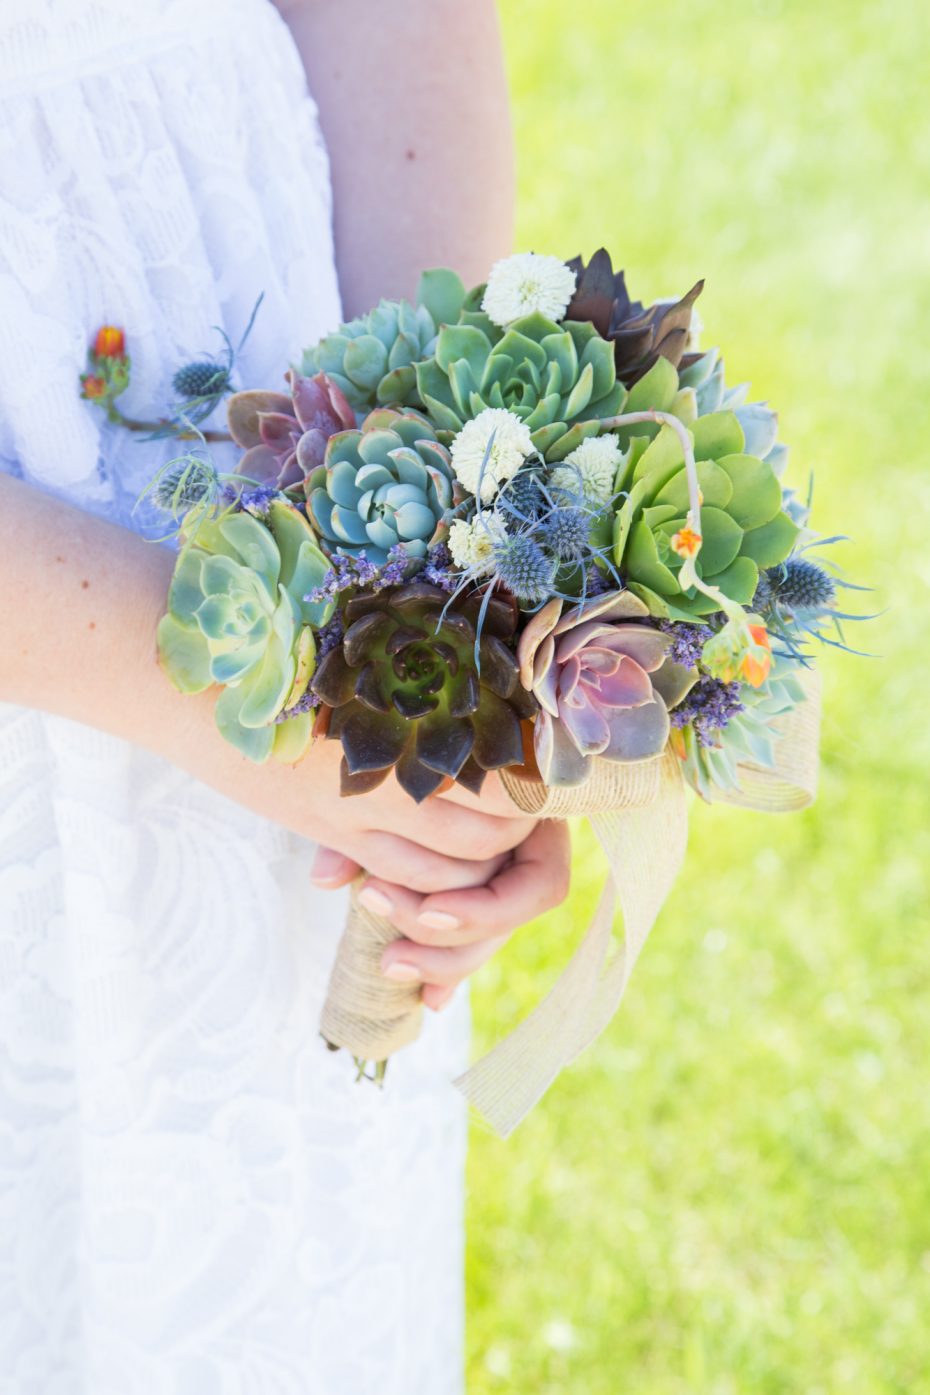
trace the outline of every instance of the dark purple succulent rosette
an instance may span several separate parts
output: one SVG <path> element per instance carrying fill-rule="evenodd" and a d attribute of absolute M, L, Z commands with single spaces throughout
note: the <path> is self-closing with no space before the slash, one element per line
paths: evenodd
<path fill-rule="evenodd" d="M 327 737 L 340 740 L 343 748 L 342 794 L 360 794 L 378 786 L 393 769 L 401 786 L 419 803 L 451 778 L 477 794 L 488 771 L 523 763 L 521 720 L 536 713 L 536 700 L 521 686 L 512 642 L 518 617 L 515 604 L 493 595 L 487 602 L 478 635 L 482 596 L 475 592 L 452 600 L 439 586 L 416 581 L 374 593 L 362 592 L 347 600 L 342 611 L 346 628 L 342 644 L 326 653 L 312 678 L 311 689 L 329 709 Z"/>

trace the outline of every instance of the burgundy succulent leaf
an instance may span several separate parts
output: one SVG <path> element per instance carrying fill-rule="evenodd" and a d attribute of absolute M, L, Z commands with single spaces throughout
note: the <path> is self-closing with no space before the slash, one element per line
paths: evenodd
<path fill-rule="evenodd" d="M 697 673 L 667 659 L 668 635 L 641 621 L 649 616 L 646 606 L 628 591 L 615 591 L 562 613 L 562 601 L 553 599 L 528 622 L 516 649 L 522 685 L 533 692 L 541 707 L 534 726 L 534 749 L 541 776 L 547 785 L 570 786 L 584 783 L 592 773 L 594 756 L 620 762 L 651 760 L 662 753 L 669 735 L 669 709 L 681 701 L 696 679 Z"/>
<path fill-rule="evenodd" d="M 614 272 L 609 253 L 601 247 L 586 265 L 580 256 L 566 263 L 576 275 L 576 290 L 564 316 L 568 320 L 590 321 L 601 335 L 613 343 L 617 377 L 629 388 L 650 369 L 659 357 L 666 357 L 676 369 L 684 362 L 694 303 L 703 288 L 703 281 L 698 282 L 677 302 L 658 302 L 649 308 L 631 298 L 626 286 L 624 271 Z"/>
<path fill-rule="evenodd" d="M 302 484 L 312 470 L 322 463 L 328 438 L 338 432 L 356 427 L 355 413 L 339 387 L 322 372 L 308 379 L 290 369 L 286 375 L 291 394 L 259 390 L 236 393 L 228 401 L 228 424 L 232 437 L 245 451 L 237 467 L 237 473 L 261 483 L 283 489 Z"/>

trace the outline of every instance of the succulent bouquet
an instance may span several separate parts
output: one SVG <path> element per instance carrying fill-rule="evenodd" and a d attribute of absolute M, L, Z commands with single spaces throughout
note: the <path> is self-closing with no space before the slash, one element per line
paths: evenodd
<path fill-rule="evenodd" d="M 781 482 L 787 458 L 774 411 L 726 382 L 719 352 L 699 349 L 695 285 L 684 297 L 647 306 L 633 300 L 603 248 L 587 262 L 523 253 L 495 264 L 486 283 L 469 291 L 450 269 L 424 272 L 415 303 L 385 301 L 315 344 L 285 373 L 285 390 L 232 391 L 231 362 L 178 371 L 174 386 L 226 398 L 229 433 L 243 453 L 234 474 L 223 474 L 199 448 L 170 463 L 153 483 L 152 497 L 173 519 L 181 546 L 158 639 L 161 666 L 182 693 L 219 686 L 215 717 L 223 736 L 252 760 L 298 761 L 314 739 L 341 742 L 343 795 L 363 795 L 390 775 L 418 802 L 459 783 L 477 794 L 488 771 L 498 771 L 517 805 L 547 813 L 588 813 L 609 821 L 598 828 L 616 873 L 650 818 L 663 817 L 666 833 L 623 878 L 647 885 L 638 905 L 622 898 L 627 932 L 625 963 L 608 965 L 611 915 L 592 928 L 596 966 L 575 1017 L 588 1019 L 565 1045 L 553 1018 L 532 1030 L 545 1066 L 528 1086 L 517 1081 L 519 1052 L 466 1076 L 466 1087 L 504 1132 L 612 1012 L 684 847 L 680 812 L 684 782 L 705 798 L 769 807 L 799 807 L 814 795 L 817 699 L 811 684 L 811 640 L 843 644 L 838 574 L 809 525 L 809 505 Z M 322 1027 L 328 1041 L 376 1064 L 419 1030 L 417 991 L 379 977 L 380 948 L 397 932 L 354 904 Z M 129 377 L 122 337 L 99 334 L 84 385 L 110 414 Z"/>

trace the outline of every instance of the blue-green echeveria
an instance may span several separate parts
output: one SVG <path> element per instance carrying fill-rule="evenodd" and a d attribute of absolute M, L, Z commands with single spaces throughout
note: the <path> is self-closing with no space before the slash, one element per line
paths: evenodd
<path fill-rule="evenodd" d="M 158 626 L 159 662 L 180 692 L 197 694 L 216 682 L 224 686 L 216 705 L 216 722 L 223 736 L 251 759 L 262 762 L 272 755 L 287 762 L 300 758 L 311 740 L 312 713 L 300 710 L 292 718 L 285 715 L 303 699 L 315 667 L 316 652 L 313 629 L 327 621 L 332 607 L 307 602 L 304 597 L 321 583 L 329 564 L 302 513 L 282 499 L 271 502 L 265 519 L 230 509 L 214 519 L 201 518 L 179 553 L 169 592 L 167 612 Z"/>
<path fill-rule="evenodd" d="M 312 472 L 307 481 L 307 509 L 324 549 L 356 556 L 363 551 L 370 562 L 383 565 L 391 549 L 401 543 L 411 558 L 424 558 L 431 543 L 439 540 L 445 529 L 445 515 L 454 503 L 455 491 L 450 455 L 424 417 L 412 410 L 379 409 L 369 414 L 360 429 L 337 433 L 328 440 L 324 464 Z"/>
<path fill-rule="evenodd" d="M 770 463 L 746 453 L 744 431 L 733 412 L 720 412 L 697 418 L 691 428 L 702 500 L 701 515 L 702 546 L 696 564 L 701 579 L 741 605 L 751 605 L 762 569 L 774 566 L 790 554 L 799 530 L 782 506 L 782 489 Z M 683 559 L 671 546 L 672 537 L 685 527 L 689 501 L 681 442 L 676 432 L 665 425 L 653 440 L 635 436 L 615 482 L 615 489 L 625 495 L 614 520 L 613 559 L 630 590 L 645 602 L 652 615 L 691 620 L 718 610 L 718 602 L 693 588 L 682 589 L 678 581 Z"/>
<path fill-rule="evenodd" d="M 437 269 L 424 272 L 420 279 L 415 307 L 406 301 L 381 300 L 374 310 L 346 323 L 303 354 L 301 372 L 309 376 L 321 371 L 336 383 L 357 411 L 364 412 L 378 405 L 415 405 L 419 402 L 414 365 L 433 353 L 440 324 L 457 322 L 467 296 L 460 278 L 448 269 Z"/>
<path fill-rule="evenodd" d="M 559 324 L 536 312 L 512 323 L 501 336 L 480 315 L 440 330 L 433 356 L 415 368 L 420 397 L 435 426 L 453 435 L 487 407 L 504 408 L 516 414 L 529 427 L 534 447 L 548 462 L 560 460 L 598 429 L 596 421 L 622 411 L 627 393 L 616 377 L 612 346 L 602 339 L 592 324 L 569 321 Z"/>

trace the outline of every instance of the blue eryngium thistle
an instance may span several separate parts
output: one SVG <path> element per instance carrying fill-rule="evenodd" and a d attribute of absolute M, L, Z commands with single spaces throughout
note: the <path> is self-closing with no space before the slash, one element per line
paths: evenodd
<path fill-rule="evenodd" d="M 795 556 L 763 573 L 757 595 L 761 594 L 763 602 L 769 605 L 775 603 L 789 613 L 801 612 L 819 612 L 832 608 L 836 601 L 836 584 L 833 578 L 815 562 L 803 557 Z"/>
<path fill-rule="evenodd" d="M 231 385 L 229 368 L 212 360 L 188 363 L 177 370 L 172 380 L 172 388 L 183 399 L 199 398 L 225 393 Z"/>
<path fill-rule="evenodd" d="M 150 491 L 152 500 L 163 511 L 177 517 L 199 504 L 210 504 L 215 501 L 220 487 L 219 474 L 211 461 L 193 453 L 189 453 L 168 462 L 154 479 Z"/>
<path fill-rule="evenodd" d="M 498 510 L 503 514 L 508 532 L 518 532 L 522 526 L 534 522 L 545 510 L 547 501 L 542 488 L 539 471 L 525 464 L 506 484 L 500 493 L 497 502 Z"/>
<path fill-rule="evenodd" d="M 550 510 L 541 523 L 537 531 L 537 537 L 542 546 L 564 562 L 577 562 L 589 556 L 591 551 L 589 540 L 591 517 L 589 513 L 580 508 L 558 507 Z"/>
<path fill-rule="evenodd" d="M 510 536 L 495 544 L 493 551 L 496 577 L 519 601 L 529 605 L 537 605 L 547 599 L 552 593 L 557 565 L 555 559 L 547 555 L 533 538 L 519 534 Z"/>

